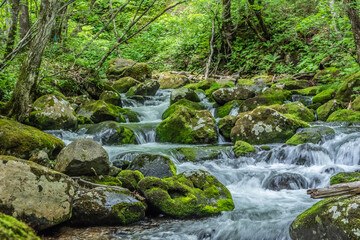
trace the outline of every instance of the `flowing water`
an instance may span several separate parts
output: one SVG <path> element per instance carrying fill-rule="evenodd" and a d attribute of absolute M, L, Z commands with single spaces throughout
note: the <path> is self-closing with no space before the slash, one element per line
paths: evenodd
<path fill-rule="evenodd" d="M 148 97 L 144 103 L 139 103 L 133 100 L 123 99 L 123 107 L 131 109 L 139 114 L 141 123 L 124 123 L 136 133 L 138 145 L 104 146 L 114 164 L 121 160 L 131 160 L 141 153 L 160 154 L 168 156 L 172 159 L 177 167 L 178 173 L 192 169 L 202 169 L 208 171 L 226 186 L 232 194 L 236 209 L 231 212 L 225 212 L 218 216 L 208 218 L 192 220 L 169 220 L 164 218 L 160 223 L 153 227 L 145 227 L 140 231 L 132 231 L 130 226 L 126 231 L 113 232 L 114 239 L 164 239 L 185 240 L 190 239 L 290 239 L 288 230 L 291 223 L 297 216 L 316 202 L 306 195 L 306 188 L 324 187 L 329 185 L 330 177 L 339 171 L 357 171 L 360 158 L 360 130 L 357 126 L 331 125 L 316 122 L 313 126 L 330 126 L 336 131 L 335 137 L 320 144 L 306 144 L 298 146 L 288 146 L 281 144 L 271 144 L 269 151 L 262 150 L 257 146 L 257 152 L 251 157 L 244 157 L 236 158 L 231 151 L 231 145 L 220 137 L 218 147 L 211 147 L 219 152 L 215 159 L 206 159 L 206 153 L 210 148 L 205 145 L 185 145 L 157 143 L 155 129 L 161 121 L 161 115 L 169 105 L 170 90 L 161 90 L 153 97 Z M 204 157 L 198 162 L 184 162 L 183 157 L 176 149 L 181 147 L 192 147 L 204 152 Z M 91 137 L 80 130 L 76 133 L 65 131 L 52 131 L 51 133 L 61 138 L 67 144 L 78 138 Z M 212 106 L 204 97 L 200 96 L 206 108 L 215 114 L 215 110 Z M 283 183 L 293 190 L 284 190 L 276 191 Z M 147 226 L 146 221 L 139 225 Z M 287 179 L 285 183 L 280 179 Z"/>

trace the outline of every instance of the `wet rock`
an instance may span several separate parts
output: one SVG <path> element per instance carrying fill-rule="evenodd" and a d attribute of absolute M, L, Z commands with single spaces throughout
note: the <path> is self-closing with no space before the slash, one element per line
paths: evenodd
<path fill-rule="evenodd" d="M 30 240 L 39 240 L 41 239 L 35 235 L 34 230 L 29 227 L 24 223 L 17 220 L 17 219 L 7 215 L 0 213 L 0 239 L 8 239 L 21 240 L 25 239 Z"/>
<path fill-rule="evenodd" d="M 121 107 L 122 106 L 121 97 L 119 93 L 112 91 L 103 91 L 99 98 L 99 100 L 101 100 L 105 102 L 106 103 Z"/>
<path fill-rule="evenodd" d="M 217 123 L 217 124 L 219 128 L 220 133 L 228 140 L 230 140 L 230 134 L 233 127 L 234 127 L 237 120 L 237 117 L 235 116 L 227 116 L 223 118 Z"/>
<path fill-rule="evenodd" d="M 43 132 L 33 127 L 27 126 L 12 120 L 0 119 L 0 154 L 5 155 L 10 155 L 21 158 L 25 159 L 29 159 L 33 153 L 43 150 L 49 155 L 50 159 L 55 159 L 57 155 L 65 145 L 61 140 L 49 134 Z"/>
<path fill-rule="evenodd" d="M 245 100 L 251 98 L 255 96 L 255 93 L 247 89 L 239 87 L 234 87 L 236 88 L 222 88 L 217 90 L 212 93 L 212 95 L 214 99 L 218 104 L 223 105 L 228 102 L 235 100 Z"/>
<path fill-rule="evenodd" d="M 331 100 L 317 108 L 316 113 L 317 111 L 317 114 L 318 120 L 322 121 L 326 121 L 331 114 L 336 111 L 337 111 L 340 106 L 340 103 L 336 100 Z"/>
<path fill-rule="evenodd" d="M 74 184 L 71 178 L 65 175 L 32 162 L 19 159 L 9 156 L 0 156 L 0 212 L 10 215 L 22 220 L 37 230 L 42 230 L 66 221 L 71 218 L 72 203 L 74 192 Z"/>
<path fill-rule="evenodd" d="M 246 142 L 238 140 L 235 144 L 233 148 L 233 151 L 237 157 L 244 156 L 249 155 L 247 154 L 253 153 L 255 152 L 255 148 L 250 144 Z"/>
<path fill-rule="evenodd" d="M 173 113 L 175 112 L 177 106 L 181 105 L 187 107 L 188 109 L 195 110 L 203 110 L 203 108 L 199 103 L 193 102 L 189 100 L 185 99 L 182 99 L 173 104 L 167 109 L 166 109 L 162 115 L 162 119 L 166 119 L 168 117 Z"/>
<path fill-rule="evenodd" d="M 138 81 L 131 77 L 123 77 L 113 83 L 113 88 L 117 90 L 120 93 L 125 93 L 132 87 L 137 85 L 141 83 L 141 82 Z"/>
<path fill-rule="evenodd" d="M 124 77 L 131 77 L 141 82 L 145 81 L 146 80 L 151 79 L 152 75 L 152 71 L 149 65 L 145 63 L 135 63 L 134 61 L 127 59 L 113 59 L 109 61 L 109 66 L 106 73 L 109 80 L 117 80 Z"/>
<path fill-rule="evenodd" d="M 223 153 L 225 154 L 229 154 L 229 156 L 231 152 L 231 148 L 227 147 L 217 146 L 205 146 L 201 147 L 186 147 L 178 148 L 176 152 L 178 161 L 186 161 L 195 162 L 211 160 L 220 159 Z"/>
<path fill-rule="evenodd" d="M 194 110 L 189 109 L 183 106 L 176 106 L 176 110 L 169 117 L 164 120 L 157 126 L 156 131 L 157 136 L 160 142 L 167 142 L 178 143 L 191 144 L 212 143 L 217 142 L 217 132 L 215 126 L 215 121 L 210 112 L 205 110 L 200 111 Z"/>
<path fill-rule="evenodd" d="M 231 194 L 226 187 L 222 184 L 213 176 L 207 172 L 200 170 L 196 171 L 187 171 L 173 177 L 160 179 L 155 177 L 147 177 L 141 180 L 138 185 L 138 189 L 145 197 L 149 204 L 149 209 L 152 209 L 154 213 L 161 213 L 170 216 L 180 218 L 202 217 L 209 216 L 225 211 L 231 211 L 235 208 Z"/>
<path fill-rule="evenodd" d="M 193 102 L 200 102 L 200 100 L 197 94 L 192 90 L 188 88 L 179 88 L 181 89 L 176 89 L 173 91 L 172 92 L 170 96 L 170 103 L 171 105 L 183 99 L 186 99 Z"/>
<path fill-rule="evenodd" d="M 141 96 L 154 96 L 159 88 L 160 88 L 160 85 L 158 81 L 156 80 L 150 80 L 133 87 L 132 87 L 127 91 L 126 96 L 128 97 L 132 97 L 136 95 Z"/>
<path fill-rule="evenodd" d="M 128 170 L 137 170 L 142 173 L 145 177 L 152 176 L 160 178 L 166 177 L 170 177 L 174 175 L 176 175 L 176 167 L 172 161 L 167 157 L 159 155 L 142 154 L 138 156 L 129 164 Z"/>
<path fill-rule="evenodd" d="M 39 98 L 35 101 L 30 113 L 29 122 L 32 125 L 42 130 L 71 129 L 77 127 L 77 120 L 75 112 L 69 102 L 62 98 L 58 96 L 50 94 L 52 95 L 45 95 Z"/>
<path fill-rule="evenodd" d="M 186 84 L 190 83 L 189 79 L 184 75 L 181 75 L 173 74 L 165 72 L 166 73 L 161 73 L 158 80 L 160 84 L 160 89 L 174 89 L 179 88 L 186 85 Z"/>
<path fill-rule="evenodd" d="M 108 174 L 110 166 L 109 158 L 107 153 L 103 147 L 92 139 L 77 139 L 64 148 L 59 154 L 56 161 L 55 170 L 62 172 L 70 176 L 78 176 L 87 175 L 91 176 L 98 175 L 104 175 Z"/>
<path fill-rule="evenodd" d="M 218 118 L 222 118 L 229 115 L 236 115 L 238 114 L 238 110 L 242 102 L 243 101 L 238 100 L 234 100 L 229 102 L 228 102 L 222 106 L 219 106 L 217 109 L 216 115 Z M 235 114 L 231 114 L 232 111 L 235 111 Z"/>
<path fill-rule="evenodd" d="M 125 194 L 120 190 L 98 187 L 93 189 L 79 188 L 74 199 L 73 215 L 71 219 L 71 224 L 85 226 L 114 225 L 127 225 L 139 221 L 145 217 L 145 206 L 139 201 Z"/>
<path fill-rule="evenodd" d="M 292 173 L 281 173 L 269 177 L 264 181 L 263 186 L 266 189 L 277 191 L 284 190 L 282 189 L 292 190 L 305 189 L 308 187 L 308 183 L 306 179 L 302 176 L 300 174 Z"/>
<path fill-rule="evenodd" d="M 321 171 L 321 173 L 325 173 L 330 174 L 332 175 L 342 171 L 343 171 L 345 170 L 337 166 L 331 166 L 329 167 L 324 167 Z"/>

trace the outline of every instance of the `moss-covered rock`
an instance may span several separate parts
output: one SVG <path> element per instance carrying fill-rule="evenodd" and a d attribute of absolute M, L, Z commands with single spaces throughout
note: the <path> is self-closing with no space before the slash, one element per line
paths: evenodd
<path fill-rule="evenodd" d="M 351 105 L 353 110 L 358 111 L 360 111 L 360 95 L 356 97 L 354 101 L 353 101 Z"/>
<path fill-rule="evenodd" d="M 312 100 L 313 104 L 314 104 L 318 103 L 323 104 L 334 98 L 336 91 L 335 89 L 327 89 L 317 94 Z"/>
<path fill-rule="evenodd" d="M 176 167 L 172 161 L 167 157 L 159 155 L 143 154 L 142 154 L 138 156 L 129 164 L 128 170 L 137 170 L 139 171 L 146 177 L 150 176 L 162 178 L 165 177 L 170 177 L 176 175 Z"/>
<path fill-rule="evenodd" d="M 222 118 L 229 115 L 233 109 L 238 109 L 240 106 L 242 102 L 243 101 L 238 100 L 234 100 L 229 102 L 228 102 L 222 106 L 218 107 L 217 110 L 216 115 L 218 118 Z"/>
<path fill-rule="evenodd" d="M 125 93 L 132 87 L 137 85 L 141 83 L 141 82 L 138 81 L 131 77 L 123 77 L 113 83 L 113 88 L 117 90 L 120 93 Z"/>
<path fill-rule="evenodd" d="M 88 134 L 95 135 L 94 140 L 98 141 L 105 145 L 114 145 L 131 144 L 135 144 L 136 142 L 136 138 L 134 133 L 133 130 L 129 129 L 130 128 L 125 127 L 119 123 L 112 121 L 105 121 L 107 122 L 102 122 L 95 125 L 85 126 L 86 130 L 87 128 L 86 134 Z"/>
<path fill-rule="evenodd" d="M 113 225 L 127 225 L 144 219 L 146 207 L 141 202 L 123 193 L 123 191 L 114 189 L 107 189 L 100 187 L 91 189 L 79 188 L 75 195 L 74 202 L 73 215 L 70 223 L 75 225 L 86 226 Z"/>
<path fill-rule="evenodd" d="M 200 100 L 198 96 L 195 92 L 194 90 L 187 88 L 179 88 L 181 89 L 176 89 L 173 91 L 172 92 L 170 96 L 170 104 L 173 104 L 183 99 L 186 99 L 193 102 L 200 102 Z"/>
<path fill-rule="evenodd" d="M 291 91 L 295 94 L 301 95 L 304 96 L 315 96 L 317 92 L 318 88 L 317 86 L 312 86 L 314 87 L 310 87 L 303 89 Z"/>
<path fill-rule="evenodd" d="M 34 103 L 30 113 L 29 122 L 31 125 L 36 127 L 42 130 L 48 130 L 67 129 L 76 128 L 77 124 L 77 120 L 76 115 L 74 110 L 68 101 L 52 94 L 50 95 L 45 95 L 37 99 Z"/>
<path fill-rule="evenodd" d="M 196 171 L 187 171 L 173 177 L 161 179 L 153 177 L 147 177 L 140 181 L 138 185 L 139 191 L 143 194 L 153 210 L 158 213 L 162 213 L 170 216 L 179 218 L 204 217 L 220 213 L 222 211 L 231 211 L 235 208 L 230 191 L 214 177 L 207 172 L 200 170 Z"/>
<path fill-rule="evenodd" d="M 315 116 L 313 112 L 306 107 L 300 102 L 291 102 L 293 103 L 289 103 L 282 105 L 273 105 L 269 107 L 283 114 L 290 114 L 295 117 L 303 121 L 310 122 L 315 121 Z"/>
<path fill-rule="evenodd" d="M 158 80 L 160 84 L 160 89 L 174 89 L 179 88 L 186 85 L 186 84 L 190 83 L 189 79 L 184 75 L 180 75 L 168 73 L 169 72 L 163 72 L 165 73 L 161 73 Z"/>
<path fill-rule="evenodd" d="M 144 63 L 135 63 L 134 61 L 126 59 L 113 59 L 109 61 L 109 65 L 107 71 L 107 75 L 108 79 L 113 80 L 117 80 L 124 77 L 131 77 L 141 82 L 145 81 L 146 80 L 151 79 L 152 75 L 152 70 L 148 64 Z"/>
<path fill-rule="evenodd" d="M 250 144 L 246 142 L 239 140 L 237 140 L 233 148 L 233 150 L 235 154 L 237 157 L 249 155 L 247 154 L 251 153 L 255 152 L 255 148 Z"/>
<path fill-rule="evenodd" d="M 217 133 L 215 125 L 215 121 L 213 117 L 209 111 L 205 110 L 198 111 L 189 109 L 184 106 L 176 106 L 174 113 L 164 120 L 157 126 L 156 130 L 157 136 L 161 142 L 183 143 L 186 144 L 213 143 L 217 142 Z"/>
<path fill-rule="evenodd" d="M 356 123 L 360 122 L 360 112 L 350 110 L 346 109 L 342 109 L 344 110 L 339 110 L 334 112 L 328 117 L 327 122 L 347 122 Z"/>
<path fill-rule="evenodd" d="M 130 170 L 122 170 L 116 177 L 122 181 L 122 186 L 132 191 L 136 190 L 136 188 L 140 180 L 141 181 L 144 177 L 144 176 L 140 171 L 134 170 L 136 171 Z"/>
<path fill-rule="evenodd" d="M 348 183 L 358 181 L 360 181 L 360 172 L 341 172 L 331 177 L 330 181 L 330 185 L 333 185 L 343 183 Z"/>
<path fill-rule="evenodd" d="M 235 116 L 227 116 L 223 118 L 217 123 L 217 124 L 219 128 L 220 133 L 228 140 L 230 140 L 230 134 L 233 127 L 234 127 L 237 120 L 237 117 Z"/>
<path fill-rule="evenodd" d="M 222 88 L 217 90 L 212 93 L 212 96 L 216 102 L 220 105 L 223 105 L 228 102 L 235 100 L 245 100 L 251 98 L 255 96 L 255 93 L 245 88 L 237 87 L 233 88 Z"/>
<path fill-rule="evenodd" d="M 25 159 L 29 159 L 33 153 L 43 150 L 49 155 L 50 159 L 55 159 L 57 155 L 65 145 L 61 140 L 49 134 L 43 132 L 33 127 L 28 126 L 11 120 L 0 119 L 0 154 L 5 155 L 10 155 L 21 158 Z"/>
<path fill-rule="evenodd" d="M 303 129 L 303 131 L 292 136 L 286 143 L 286 144 L 291 145 L 298 145 L 306 143 L 312 143 L 316 144 L 322 141 L 323 140 L 328 140 L 335 137 L 335 132 L 332 128 L 326 127 L 320 126 L 322 127 L 316 127 Z"/>
<path fill-rule="evenodd" d="M 183 147 L 176 149 L 176 153 L 178 161 L 186 161 L 195 162 L 211 160 L 217 159 L 221 158 L 223 152 L 228 152 L 232 151 L 228 148 L 230 147 L 222 146 L 204 146 L 200 147 Z"/>
<path fill-rule="evenodd" d="M 188 109 L 195 110 L 203 110 L 203 108 L 199 103 L 193 102 L 189 100 L 185 99 L 182 99 L 173 104 L 168 108 L 166 109 L 162 115 L 162 119 L 165 119 L 171 115 L 175 111 L 177 106 L 184 106 L 188 108 Z"/>
<path fill-rule="evenodd" d="M 103 91 L 99 98 L 99 100 L 101 100 L 105 102 L 106 103 L 121 107 L 122 105 L 121 99 L 121 95 L 117 92 L 111 91 Z"/>
<path fill-rule="evenodd" d="M 19 240 L 40 240 L 40 238 L 36 236 L 33 229 L 32 229 L 25 224 L 10 216 L 0 213 L 0 239 Z"/>
<path fill-rule="evenodd" d="M 127 97 L 129 98 L 135 96 L 154 96 L 159 88 L 160 86 L 159 82 L 156 80 L 150 80 L 132 87 L 127 91 L 126 96 Z"/>
<path fill-rule="evenodd" d="M 284 79 L 286 80 L 281 80 L 281 82 L 274 84 L 273 84 L 272 88 L 276 88 L 286 90 L 290 90 L 303 89 L 309 87 L 308 81 L 304 80 L 300 80 Z"/>
<path fill-rule="evenodd" d="M 74 194 L 74 184 L 71 178 L 65 175 L 42 166 L 30 161 L 21 160 L 11 156 L 0 156 L 0 212 L 13 216 L 15 216 L 28 224 L 33 228 L 37 230 L 45 229 L 68 220 L 71 216 L 72 206 L 72 202 Z"/>
<path fill-rule="evenodd" d="M 299 128 L 309 127 L 309 125 L 302 121 L 295 118 L 290 115 L 284 115 L 268 107 L 259 107 L 254 110 L 250 112 L 242 113 L 237 116 L 238 120 L 237 120 L 235 125 L 231 131 L 231 140 L 234 142 L 241 140 L 245 141 L 251 144 L 262 144 L 280 142 L 284 142 L 290 138 Z"/>
<path fill-rule="evenodd" d="M 216 81 L 214 80 L 216 79 L 210 78 L 209 79 L 200 81 L 198 83 L 194 83 L 188 84 L 183 87 L 188 88 L 189 88 L 193 90 L 195 90 L 200 89 L 205 91 L 206 90 L 210 88 L 212 83 Z"/>
<path fill-rule="evenodd" d="M 343 239 L 359 239 L 360 233 L 359 231 L 360 227 L 360 213 L 359 209 L 360 203 L 360 195 L 356 195 L 352 196 L 345 196 L 328 198 L 317 203 L 297 217 L 290 226 L 290 237 L 295 240 L 320 239 L 336 240 Z"/>
<path fill-rule="evenodd" d="M 77 114 L 91 119 L 94 123 L 98 123 L 104 121 L 109 121 L 126 122 L 126 118 L 127 119 L 131 122 L 137 122 L 139 121 L 136 114 L 130 110 L 126 109 L 110 104 L 107 103 L 101 100 L 97 100 L 99 101 L 95 101 L 88 103 L 84 104 L 77 113 Z"/>
<path fill-rule="evenodd" d="M 340 101 L 341 102 L 349 102 L 351 99 L 351 97 L 354 93 L 354 88 L 359 87 L 360 85 L 360 72 L 357 73 L 345 79 L 344 81 L 336 93 L 335 99 Z"/>
<path fill-rule="evenodd" d="M 107 175 L 110 168 L 110 164 L 108 155 L 104 148 L 98 143 L 91 139 L 87 138 L 88 139 L 78 139 L 71 143 L 62 150 L 59 154 L 56 160 L 55 170 L 62 172 L 70 176 L 78 176 L 87 175 L 91 176 L 98 175 Z"/>
<path fill-rule="evenodd" d="M 339 109 L 341 105 L 340 104 L 337 100 L 331 100 L 326 103 L 322 105 L 316 110 L 317 114 L 318 120 L 322 121 L 326 121 L 331 114 Z"/>

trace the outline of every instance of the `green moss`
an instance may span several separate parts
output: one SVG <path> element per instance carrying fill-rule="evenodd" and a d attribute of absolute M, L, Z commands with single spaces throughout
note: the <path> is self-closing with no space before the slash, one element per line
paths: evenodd
<path fill-rule="evenodd" d="M 351 99 L 351 97 L 354 93 L 354 88 L 359 87 L 360 85 L 360 72 L 357 73 L 345 79 L 344 81 L 336 93 L 335 99 L 340 101 L 341 102 L 349 102 Z"/>
<path fill-rule="evenodd" d="M 144 218 L 145 214 L 145 206 L 140 202 L 130 203 L 126 202 L 122 202 L 113 206 L 111 210 L 116 214 L 121 223 L 121 224 L 126 225 L 136 222 Z"/>
<path fill-rule="evenodd" d="M 360 112 L 344 109 L 342 110 L 340 110 L 336 111 L 329 116 L 327 120 L 327 122 L 350 122 L 355 123 L 360 122 Z"/>
<path fill-rule="evenodd" d="M 294 80 L 290 78 L 291 79 L 286 79 L 282 80 L 279 82 L 272 85 L 271 88 L 280 88 L 286 90 L 292 90 L 299 89 L 303 89 L 308 87 L 308 81 L 304 80 Z"/>
<path fill-rule="evenodd" d="M 94 124 L 94 122 L 89 118 L 81 115 L 77 115 L 78 124 L 82 125 L 85 124 Z"/>
<path fill-rule="evenodd" d="M 113 83 L 113 88 L 117 90 L 120 93 L 126 93 L 130 88 L 139 84 L 140 84 L 140 82 L 131 77 L 123 77 Z"/>
<path fill-rule="evenodd" d="M 99 98 L 101 100 L 109 104 L 112 104 L 116 106 L 121 106 L 121 97 L 119 93 L 114 91 L 103 91 Z"/>
<path fill-rule="evenodd" d="M 122 170 L 116 177 L 123 181 L 123 187 L 125 187 L 131 190 L 136 188 L 138 184 L 138 182 L 144 178 L 143 174 L 140 172 L 136 170 L 135 171 L 129 170 Z"/>
<path fill-rule="evenodd" d="M 247 86 L 252 85 L 256 85 L 256 84 L 253 79 L 238 79 L 237 82 L 238 85 L 243 86 L 243 85 Z"/>
<path fill-rule="evenodd" d="M 323 104 L 327 102 L 333 98 L 334 98 L 336 90 L 334 89 L 328 89 L 326 90 L 321 92 L 316 95 L 312 100 L 313 104 L 314 104 L 318 103 Z"/>
<path fill-rule="evenodd" d="M 237 120 L 237 117 L 235 116 L 227 116 L 223 118 L 217 123 L 217 124 L 219 128 L 220 132 L 225 138 L 229 140 L 230 138 L 230 134 L 233 127 L 234 127 Z"/>
<path fill-rule="evenodd" d="M 314 87 L 309 87 L 304 89 L 298 90 L 293 90 L 292 93 L 295 94 L 301 95 L 304 96 L 312 96 L 316 95 L 318 88 L 317 86 L 312 86 Z"/>
<path fill-rule="evenodd" d="M 291 102 L 293 103 L 289 103 L 282 105 L 273 105 L 269 107 L 283 114 L 289 114 L 300 120 L 307 122 L 310 122 L 315 121 L 315 116 L 313 112 L 313 111 L 310 110 L 301 103 L 299 102 Z"/>
<path fill-rule="evenodd" d="M 115 79 L 113 78 L 117 79 L 125 77 L 131 77 L 139 81 L 143 81 L 151 78 L 152 76 L 152 71 L 148 64 L 142 63 L 136 63 L 130 60 L 125 60 L 130 64 L 120 65 L 116 65 L 116 60 L 112 62 L 109 61 L 109 67 L 107 71 L 108 78 Z"/>
<path fill-rule="evenodd" d="M 255 152 L 255 148 L 250 144 L 246 142 L 239 140 L 240 141 L 236 141 L 235 146 L 234 144 L 233 150 L 236 156 L 238 157 L 242 156 L 246 156 L 247 154 Z"/>
<path fill-rule="evenodd" d="M 354 101 L 353 100 L 351 107 L 352 105 L 352 109 L 356 111 L 360 111 L 360 95 L 356 97 Z M 0 107 L 1 109 L 1 105 Z"/>
<path fill-rule="evenodd" d="M 340 105 L 337 100 L 331 100 L 317 108 L 316 113 L 317 111 L 317 114 L 318 120 L 322 121 L 326 121 L 330 115 L 334 112 L 338 110 L 340 110 Z"/>
<path fill-rule="evenodd" d="M 36 235 L 32 229 L 25 224 L 10 216 L 0 213 L 0 239 L 19 240 L 40 240 L 40 238 L 36 236 Z"/>
<path fill-rule="evenodd" d="M 261 146 L 260 148 L 265 151 L 270 151 L 271 149 L 271 147 L 269 146 Z"/>
<path fill-rule="evenodd" d="M 329 68 L 324 69 L 320 71 L 314 76 L 313 81 L 316 82 L 327 83 L 331 83 L 335 81 L 339 80 L 340 76 L 339 74 L 339 70 L 338 69 L 333 67 L 329 67 Z"/>
<path fill-rule="evenodd" d="M 312 143 L 316 144 L 320 142 L 321 140 L 321 136 L 319 133 L 315 132 L 301 132 L 303 133 L 298 133 L 296 134 L 287 141 L 286 144 L 291 145 L 298 145 L 306 143 Z"/>
<path fill-rule="evenodd" d="M 360 173 L 358 172 L 341 172 L 331 177 L 330 181 L 330 185 L 333 185 L 343 183 L 347 183 L 351 182 L 360 181 Z"/>
<path fill-rule="evenodd" d="M 224 105 L 217 108 L 217 116 L 218 118 L 222 118 L 230 114 L 231 110 L 234 108 L 239 108 L 240 104 L 241 106 L 242 101 L 238 100 L 235 100 L 228 102 L 224 104 Z"/>
<path fill-rule="evenodd" d="M 165 111 L 162 115 L 162 119 L 165 119 L 171 115 L 175 111 L 177 106 L 184 106 L 188 108 L 188 109 L 197 110 L 202 110 L 203 108 L 199 103 L 193 102 L 189 100 L 185 99 L 182 99 L 177 102 L 173 104 L 167 109 Z"/>

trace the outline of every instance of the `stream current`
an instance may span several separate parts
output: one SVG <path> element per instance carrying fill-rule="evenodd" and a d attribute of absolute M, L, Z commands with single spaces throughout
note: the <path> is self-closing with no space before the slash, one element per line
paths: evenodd
<path fill-rule="evenodd" d="M 131 109 L 139 114 L 140 123 L 124 123 L 124 125 L 134 130 L 138 144 L 134 145 L 110 146 L 103 146 L 108 153 L 111 161 L 115 166 L 120 159 L 130 161 L 141 153 L 158 154 L 170 157 L 176 165 L 178 173 L 193 169 L 202 169 L 211 173 L 230 190 L 236 207 L 233 212 L 224 212 L 218 216 L 208 218 L 191 220 L 170 220 L 165 218 L 154 227 L 145 227 L 140 231 L 131 231 L 131 227 L 126 228 L 130 231 L 120 231 L 114 234 L 115 239 L 169 239 L 173 240 L 228 239 L 290 239 L 288 230 L 291 223 L 297 216 L 318 201 L 309 198 L 305 189 L 328 186 L 332 175 L 342 171 L 354 171 L 359 169 L 360 151 L 360 127 L 337 124 L 315 123 L 311 126 L 327 126 L 333 128 L 336 133 L 334 138 L 318 144 L 305 144 L 297 146 L 287 146 L 283 144 L 270 144 L 271 150 L 262 150 L 256 145 L 257 151 L 252 157 L 235 157 L 231 151 L 232 145 L 219 136 L 219 143 L 211 148 L 217 150 L 218 156 L 210 160 L 205 158 L 210 145 L 184 145 L 160 143 L 156 142 L 155 128 L 161 121 L 161 115 L 169 107 L 171 90 L 159 90 L 154 97 L 147 97 L 145 103 L 139 103 L 123 96 L 123 107 Z M 196 148 L 200 153 L 204 152 L 204 157 L 198 162 L 184 162 L 177 149 L 183 147 Z M 94 138 L 94 136 L 84 134 L 83 130 L 77 132 L 61 131 L 50 131 L 50 133 L 60 138 L 67 144 L 78 138 Z M 288 180 L 286 184 L 293 190 L 284 189 L 276 192 L 276 188 L 283 183 L 276 176 L 285 176 Z M 201 95 L 203 105 L 215 116 L 216 112 L 210 103 Z M 139 224 L 145 226 L 149 223 L 145 221 Z M 232 110 L 231 114 L 236 115 L 237 111 Z"/>

